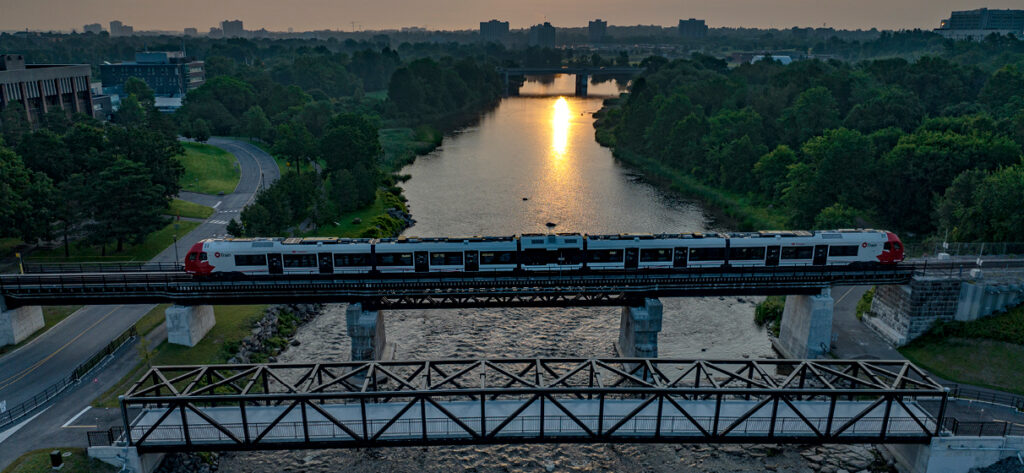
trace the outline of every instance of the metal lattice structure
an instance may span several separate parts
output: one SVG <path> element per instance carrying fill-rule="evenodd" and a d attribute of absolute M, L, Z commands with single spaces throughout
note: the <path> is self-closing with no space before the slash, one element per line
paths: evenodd
<path fill-rule="evenodd" d="M 907 361 L 790 360 L 496 359 L 153 367 L 121 400 L 126 442 L 144 452 L 192 450 L 236 450 L 505 443 L 663 442 L 778 443 L 925 443 L 940 433 L 947 392 L 919 369 Z M 940 412 L 932 416 L 917 403 L 939 400 Z"/>
<path fill-rule="evenodd" d="M 9 308 L 30 305 L 140 303 L 175 303 L 183 305 L 277 303 L 363 303 L 366 308 L 402 309 L 513 306 L 533 307 L 608 306 L 628 305 L 647 297 L 670 297 L 732 295 L 773 295 L 814 294 L 836 285 L 904 284 L 910 281 L 915 267 L 903 265 L 889 268 L 811 267 L 758 268 L 726 268 L 613 272 L 450 273 L 414 273 L 392 274 L 251 276 L 228 280 L 196 279 L 185 273 L 161 273 L 0 275 L 0 296 Z"/>

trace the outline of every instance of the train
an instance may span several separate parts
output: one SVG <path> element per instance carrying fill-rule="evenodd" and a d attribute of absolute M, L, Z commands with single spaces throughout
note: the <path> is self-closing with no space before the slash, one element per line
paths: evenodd
<path fill-rule="evenodd" d="M 201 240 L 185 254 L 184 271 L 197 277 L 229 276 L 391 273 L 469 273 L 492 272 L 674 270 L 693 268 L 742 267 L 833 266 L 890 267 L 904 261 L 904 247 L 898 236 L 890 231 L 865 229 L 844 229 L 821 231 L 768 231 L 741 233 L 700 233 L 592 235 L 577 233 L 529 233 L 511 236 L 486 236 L 429 238 L 407 237 L 374 239 L 358 238 L 220 238 Z"/>

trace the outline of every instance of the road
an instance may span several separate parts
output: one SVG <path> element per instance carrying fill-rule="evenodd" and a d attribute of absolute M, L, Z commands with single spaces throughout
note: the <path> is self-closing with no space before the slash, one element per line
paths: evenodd
<path fill-rule="evenodd" d="M 86 306 L 28 344 L 0 358 L 0 401 L 5 401 L 9 408 L 28 399 L 71 372 L 76 366 L 101 349 L 152 309 L 155 305 L 105 305 L 101 306 Z M 224 196 L 182 195 L 187 200 L 194 200 L 205 205 L 217 206 L 216 213 L 194 230 L 178 240 L 178 254 L 181 258 L 193 244 L 205 238 L 224 235 L 227 222 L 238 214 L 245 205 L 252 200 L 264 181 L 267 186 L 280 177 L 279 169 L 272 157 L 257 147 L 248 143 L 224 138 L 212 138 L 209 143 L 233 153 L 238 160 L 241 171 L 240 181 L 234 192 Z M 175 249 L 173 245 L 151 260 L 155 262 L 171 262 L 175 260 Z M 22 434 L 18 433 L 3 442 L 4 450 Z M 93 398 L 81 398 L 78 403 L 80 409 L 85 407 Z M 130 351 L 127 357 L 136 358 L 135 351 Z M 25 428 L 26 433 L 39 429 Z M 45 415 L 39 417 L 35 422 L 43 420 Z"/>

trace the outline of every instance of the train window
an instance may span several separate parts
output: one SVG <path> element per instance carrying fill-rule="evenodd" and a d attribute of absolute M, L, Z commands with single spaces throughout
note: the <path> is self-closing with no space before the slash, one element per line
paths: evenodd
<path fill-rule="evenodd" d="M 266 255 L 262 254 L 257 255 L 235 255 L 234 257 L 236 266 L 266 266 L 267 264 Z"/>
<path fill-rule="evenodd" d="M 336 254 L 334 256 L 334 265 L 337 267 L 349 267 L 370 266 L 370 254 Z"/>
<path fill-rule="evenodd" d="M 196 261 L 197 259 L 198 254 L 196 253 L 190 253 L 188 256 L 188 261 Z"/>
<path fill-rule="evenodd" d="M 201 252 L 199 256 L 199 260 L 202 261 L 207 261 L 207 259 L 208 257 L 206 252 Z"/>
<path fill-rule="evenodd" d="M 623 251 L 618 249 L 612 249 L 608 250 L 588 250 L 587 255 L 588 262 L 601 263 L 607 263 L 612 262 L 619 263 L 623 262 Z"/>
<path fill-rule="evenodd" d="M 667 262 L 672 260 L 672 248 L 666 249 L 641 249 L 640 254 L 640 262 Z"/>
<path fill-rule="evenodd" d="M 515 252 L 480 252 L 480 264 L 515 264 Z"/>
<path fill-rule="evenodd" d="M 285 254 L 283 257 L 283 267 L 318 267 L 316 254 Z"/>
<path fill-rule="evenodd" d="M 680 262 L 685 262 L 687 255 L 687 248 L 676 248 L 674 253 L 674 257 L 675 261 Z"/>
<path fill-rule="evenodd" d="M 377 253 L 377 266 L 411 266 L 413 263 L 413 258 L 412 253 Z"/>
<path fill-rule="evenodd" d="M 902 249 L 902 247 L 900 243 L 898 242 L 893 242 L 893 246 L 896 251 L 901 251 Z"/>
<path fill-rule="evenodd" d="M 577 249 L 563 248 L 558 251 L 558 260 L 554 263 L 561 264 L 580 264 L 583 260 L 582 250 Z"/>
<path fill-rule="evenodd" d="M 781 259 L 812 259 L 813 253 L 813 247 L 809 246 L 804 246 L 802 247 L 784 247 L 781 251 Z"/>
<path fill-rule="evenodd" d="M 463 252 L 432 252 L 430 255 L 430 266 L 455 265 L 463 265 Z"/>
<path fill-rule="evenodd" d="M 765 248 L 761 247 L 734 248 L 736 247 L 730 249 L 730 260 L 763 260 L 765 257 Z"/>
<path fill-rule="evenodd" d="M 859 246 L 853 245 L 847 245 L 835 246 L 829 246 L 829 257 L 850 257 L 857 256 L 858 252 Z"/>
<path fill-rule="evenodd" d="M 690 248 L 689 259 L 691 261 L 724 261 L 725 257 L 725 248 Z"/>

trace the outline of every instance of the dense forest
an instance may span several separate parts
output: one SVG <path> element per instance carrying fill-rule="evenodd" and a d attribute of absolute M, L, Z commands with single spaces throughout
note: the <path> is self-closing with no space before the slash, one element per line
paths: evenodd
<path fill-rule="evenodd" d="M 1019 211 L 1024 198 L 1024 166 L 1021 161 L 1024 132 L 1024 54 L 1007 56 L 1011 63 L 992 70 L 939 57 L 926 56 L 914 61 L 896 58 L 850 63 L 835 61 L 799 61 L 786 66 L 771 60 L 730 68 L 721 60 L 701 55 L 671 62 L 656 57 L 646 60 L 647 73 L 635 81 L 620 105 L 606 110 L 598 124 L 598 141 L 613 147 L 620 158 L 644 167 L 652 163 L 676 170 L 714 188 L 726 190 L 784 215 L 791 227 L 809 228 L 878 226 L 920 235 L 946 231 L 956 240 L 1021 240 L 1024 222 Z M 981 51 L 988 45 L 974 43 L 974 48 Z"/>

